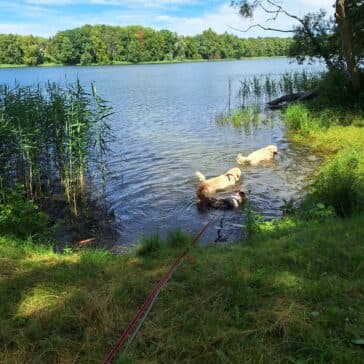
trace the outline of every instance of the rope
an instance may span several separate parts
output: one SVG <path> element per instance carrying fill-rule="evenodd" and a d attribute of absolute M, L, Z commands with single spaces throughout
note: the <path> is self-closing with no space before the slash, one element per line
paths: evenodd
<path fill-rule="evenodd" d="M 218 215 L 214 215 L 204 226 L 201 230 L 195 237 L 188 248 L 183 251 L 176 259 L 169 268 L 154 286 L 147 297 L 144 302 L 121 335 L 114 346 L 103 360 L 102 364 L 111 364 L 123 345 L 127 342 L 127 346 L 129 346 L 145 320 L 153 305 L 161 290 L 166 284 L 179 265 L 182 264 L 191 249 L 197 242 Z"/>

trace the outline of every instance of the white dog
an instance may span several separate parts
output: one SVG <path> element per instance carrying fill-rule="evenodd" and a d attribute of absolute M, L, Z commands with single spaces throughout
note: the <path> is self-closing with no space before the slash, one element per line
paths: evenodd
<path fill-rule="evenodd" d="M 270 145 L 268 146 L 260 149 L 254 152 L 253 152 L 246 157 L 245 157 L 240 154 L 238 154 L 236 160 L 239 165 L 248 164 L 255 166 L 264 161 L 270 161 L 274 160 L 275 155 L 278 153 L 278 148 L 274 145 Z"/>

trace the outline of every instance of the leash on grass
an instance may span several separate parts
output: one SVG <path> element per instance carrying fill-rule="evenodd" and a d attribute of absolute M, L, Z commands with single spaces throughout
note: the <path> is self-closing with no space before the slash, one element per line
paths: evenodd
<path fill-rule="evenodd" d="M 154 286 L 147 297 L 144 302 L 121 335 L 114 346 L 103 360 L 102 364 L 111 364 L 125 343 L 127 348 L 128 347 L 136 335 L 149 313 L 162 288 L 165 286 L 178 266 L 181 265 L 193 246 L 194 246 L 212 223 L 218 215 L 213 215 L 191 242 L 190 246 L 182 252 L 170 266 L 164 274 Z"/>

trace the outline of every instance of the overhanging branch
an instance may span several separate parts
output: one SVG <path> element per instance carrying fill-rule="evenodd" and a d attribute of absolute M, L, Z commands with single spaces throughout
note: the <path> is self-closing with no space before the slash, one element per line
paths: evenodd
<path fill-rule="evenodd" d="M 254 28 L 259 28 L 266 31 L 274 31 L 286 33 L 293 33 L 294 31 L 293 29 L 289 30 L 280 29 L 268 27 L 266 27 L 260 24 L 254 24 L 245 29 L 241 29 L 228 25 L 233 30 L 245 33 Z"/>

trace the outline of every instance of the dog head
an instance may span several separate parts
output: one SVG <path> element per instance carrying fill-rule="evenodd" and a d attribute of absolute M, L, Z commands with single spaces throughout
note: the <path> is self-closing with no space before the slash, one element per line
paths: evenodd
<path fill-rule="evenodd" d="M 273 145 L 269 145 L 267 148 L 271 154 L 273 158 L 276 154 L 278 154 L 278 150 L 277 146 Z"/>
<path fill-rule="evenodd" d="M 240 178 L 242 173 L 240 168 L 236 167 L 231 169 L 230 169 L 228 173 L 234 176 L 235 181 L 238 181 Z"/>

